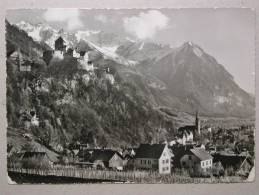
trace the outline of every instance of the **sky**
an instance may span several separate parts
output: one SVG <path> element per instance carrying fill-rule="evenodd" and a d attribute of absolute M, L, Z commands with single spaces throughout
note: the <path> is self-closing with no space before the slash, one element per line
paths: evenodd
<path fill-rule="evenodd" d="M 211 55 L 230 72 L 239 86 L 250 93 L 255 93 L 255 13 L 250 9 L 224 9 L 219 9 L 40 9 L 8 10 L 6 17 L 9 22 L 13 23 L 17 23 L 23 20 L 32 24 L 43 23 L 47 23 L 53 27 L 63 29 L 67 31 L 74 32 L 78 30 L 100 30 L 117 34 L 134 39 L 151 41 L 165 44 L 169 44 L 173 47 L 177 47 L 187 41 L 190 41 L 198 45 L 207 53 Z"/>

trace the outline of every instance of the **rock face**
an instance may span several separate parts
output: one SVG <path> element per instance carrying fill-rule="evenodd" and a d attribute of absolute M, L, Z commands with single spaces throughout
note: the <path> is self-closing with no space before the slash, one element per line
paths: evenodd
<path fill-rule="evenodd" d="M 7 50 L 10 55 L 20 47 L 22 57 L 29 59 L 33 57 L 33 64 L 32 71 L 26 74 L 18 71 L 18 61 L 10 57 L 7 58 L 7 115 L 9 127 L 22 128 L 24 124 L 20 116 L 20 111 L 34 109 L 39 120 L 39 126 L 27 130 L 46 146 L 61 144 L 66 145 L 78 140 L 84 143 L 96 144 L 100 146 L 115 145 L 136 145 L 140 143 L 155 142 L 172 138 L 180 125 L 193 123 L 193 117 L 186 113 L 195 113 L 198 109 L 202 115 L 219 116 L 234 116 L 243 117 L 254 116 L 254 99 L 234 82 L 233 77 L 212 57 L 207 54 L 198 46 L 192 43 L 185 43 L 181 47 L 173 49 L 167 46 L 150 43 L 127 41 L 117 48 L 117 52 L 107 50 L 85 39 L 84 41 L 77 40 L 76 35 L 66 35 L 67 41 L 78 49 L 83 48 L 98 53 L 99 57 L 92 60 L 94 67 L 91 71 L 80 68 L 80 62 L 75 57 L 69 56 L 62 58 L 53 58 L 47 66 L 41 58 L 40 52 L 44 51 L 52 38 L 56 36 L 47 36 L 46 41 L 38 42 L 36 38 L 32 38 L 28 35 L 35 36 L 34 30 L 39 28 L 28 27 L 24 24 L 23 29 L 28 30 L 28 34 L 7 22 Z M 111 40 L 108 45 L 113 46 Z M 129 65 L 129 62 L 137 62 Z"/>
<path fill-rule="evenodd" d="M 197 45 L 190 42 L 186 42 L 181 47 L 173 49 L 168 48 L 167 53 L 165 47 L 156 47 L 159 54 L 164 53 L 155 57 L 151 54 L 149 48 L 145 59 L 142 55 L 142 62 L 136 68 L 146 75 L 153 78 L 151 86 L 156 89 L 164 91 L 163 97 L 165 93 L 169 96 L 170 102 L 158 101 L 160 105 L 169 106 L 175 105 L 172 101 L 178 101 L 178 105 L 177 108 L 183 111 L 192 112 L 198 110 L 205 115 L 224 116 L 232 116 L 245 117 L 254 115 L 254 107 L 255 105 L 254 98 L 249 94 L 240 88 L 235 82 L 232 75 L 228 73 L 226 69 L 221 65 L 211 56 L 206 53 Z M 119 52 L 124 55 L 127 51 L 128 57 L 136 60 L 135 48 L 132 46 L 132 51 L 128 48 L 121 46 Z M 126 51 L 122 51 L 124 47 Z M 153 50 L 152 53 L 156 53 Z"/>

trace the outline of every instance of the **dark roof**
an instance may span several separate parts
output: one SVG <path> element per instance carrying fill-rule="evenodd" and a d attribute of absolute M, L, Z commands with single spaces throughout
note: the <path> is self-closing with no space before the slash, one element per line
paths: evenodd
<path fill-rule="evenodd" d="M 51 157 L 45 152 L 24 152 L 24 155 L 23 153 L 22 159 L 31 158 L 43 159 L 45 156 L 51 161 L 53 162 L 57 162 L 58 161 L 57 157 Z"/>
<path fill-rule="evenodd" d="M 192 133 L 196 131 L 197 129 L 198 128 L 194 125 L 187 125 L 189 126 L 185 126 L 178 128 L 178 133 L 183 134 L 185 132 L 189 134 L 192 132 Z"/>
<path fill-rule="evenodd" d="M 216 154 L 213 154 L 213 161 L 216 162 L 220 161 L 224 168 L 231 167 L 235 168 L 233 169 L 238 169 L 242 163 L 246 158 L 245 156 L 233 155 L 223 155 L 218 153 L 214 153 Z"/>
<path fill-rule="evenodd" d="M 154 144 L 152 145 L 148 144 L 141 144 L 137 150 L 136 153 L 135 158 L 144 158 L 159 159 L 162 154 L 163 151 L 165 147 L 165 144 Z"/>
<path fill-rule="evenodd" d="M 93 162 L 97 160 L 100 160 L 104 162 L 108 162 L 116 153 L 122 160 L 124 158 L 116 151 L 109 149 L 96 149 L 90 150 L 90 148 L 87 152 L 89 153 L 89 154 L 88 158 L 89 157 L 88 161 L 91 162 Z"/>
<path fill-rule="evenodd" d="M 28 158 L 42 158 L 47 154 L 44 152 L 24 152 L 22 159 L 23 157 L 23 159 Z"/>
<path fill-rule="evenodd" d="M 57 38 L 55 42 L 65 42 L 63 38 L 60 36 L 61 37 Z"/>
<path fill-rule="evenodd" d="M 194 148 L 189 150 L 202 161 L 205 160 L 211 159 L 213 158 L 205 149 L 201 148 Z"/>

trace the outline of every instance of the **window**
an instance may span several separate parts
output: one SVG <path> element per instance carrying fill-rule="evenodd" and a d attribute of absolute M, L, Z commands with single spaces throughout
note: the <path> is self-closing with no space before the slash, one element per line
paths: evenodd
<path fill-rule="evenodd" d="M 166 159 L 166 163 L 169 163 L 169 159 Z"/>
<path fill-rule="evenodd" d="M 206 161 L 206 165 L 208 165 L 208 161 Z"/>
<path fill-rule="evenodd" d="M 140 164 L 142 164 L 142 160 L 141 159 Z"/>
<path fill-rule="evenodd" d="M 193 159 L 192 158 L 190 154 L 189 156 L 189 160 Z"/>
<path fill-rule="evenodd" d="M 144 160 L 144 164 L 146 164 L 146 160 Z"/>
<path fill-rule="evenodd" d="M 166 163 L 165 162 L 165 160 L 162 160 L 162 164 Z"/>
<path fill-rule="evenodd" d="M 152 161 L 148 160 L 148 164 L 151 164 L 151 162 Z"/>

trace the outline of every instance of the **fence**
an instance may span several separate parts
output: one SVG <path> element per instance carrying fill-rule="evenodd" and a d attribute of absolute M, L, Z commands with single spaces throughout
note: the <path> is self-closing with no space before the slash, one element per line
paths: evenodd
<path fill-rule="evenodd" d="M 157 172 L 141 171 L 124 171 L 100 170 L 80 168 L 75 168 L 69 167 L 67 168 L 61 167 L 57 168 L 49 169 L 35 169 L 13 168 L 9 168 L 8 171 L 12 172 L 30 174 L 38 175 L 43 176 L 57 176 L 88 179 L 93 179 L 105 181 L 110 182 L 122 182 L 145 183 L 231 183 L 244 182 L 240 177 L 223 177 L 217 178 L 213 177 L 207 178 L 192 178 L 185 175 L 181 175 L 173 173 L 168 175 L 162 175 Z"/>

